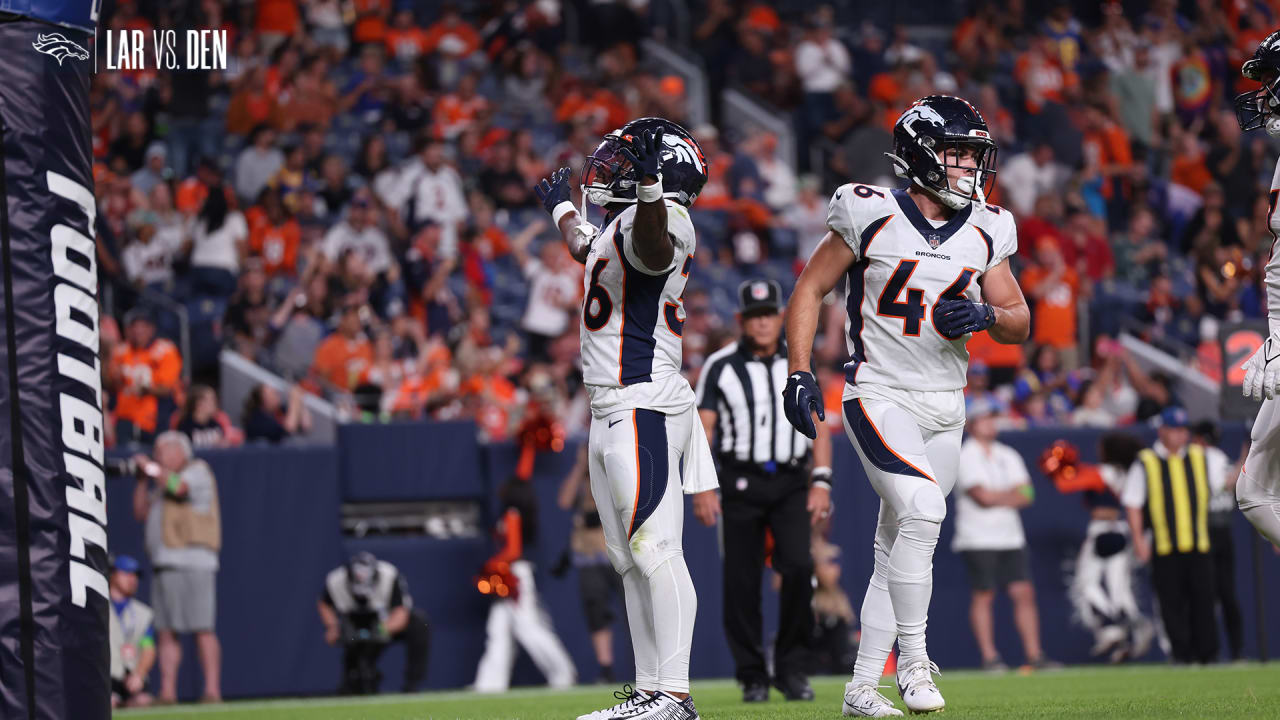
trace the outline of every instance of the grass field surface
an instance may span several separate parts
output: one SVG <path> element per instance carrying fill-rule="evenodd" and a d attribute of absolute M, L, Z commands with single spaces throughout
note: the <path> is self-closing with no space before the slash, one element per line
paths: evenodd
<path fill-rule="evenodd" d="M 1116 718 L 1126 720 L 1181 718 L 1280 718 L 1280 664 L 1250 664 L 1201 668 L 1172 668 L 1164 666 L 1086 667 L 1023 675 L 1016 673 L 992 675 L 969 671 L 947 672 L 938 680 L 948 704 L 941 716 L 944 720 L 1022 718 Z M 572 720 L 582 713 L 605 706 L 614 688 L 591 686 L 562 691 L 519 689 L 500 695 L 479 695 L 463 691 L 354 698 L 290 699 L 117 711 L 116 718 L 147 720 L 523 720 Z M 838 719 L 845 678 L 817 678 L 812 682 L 818 698 L 813 703 L 788 703 L 775 691 L 769 704 L 743 705 L 738 687 L 730 680 L 695 681 L 692 689 L 701 717 L 710 720 L 764 719 L 781 720 Z M 887 689 L 883 693 L 904 710 L 895 690 Z"/>

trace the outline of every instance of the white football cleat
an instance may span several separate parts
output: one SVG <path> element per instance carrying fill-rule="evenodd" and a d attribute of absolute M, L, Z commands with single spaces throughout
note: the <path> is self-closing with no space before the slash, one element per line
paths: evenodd
<path fill-rule="evenodd" d="M 645 705 L 641 714 L 634 716 L 638 720 L 700 720 L 691 696 L 682 700 L 662 691 L 658 691 L 653 694 L 651 701 Z"/>
<path fill-rule="evenodd" d="M 938 666 L 930 661 L 918 661 L 907 667 L 899 667 L 896 678 L 899 692 L 907 707 L 912 713 L 922 713 L 939 711 L 945 707 L 945 701 L 932 678 L 932 674 L 941 674 Z"/>
<path fill-rule="evenodd" d="M 638 717 L 648 711 L 654 703 L 655 695 L 647 694 L 633 688 L 630 684 L 625 684 L 621 691 L 615 691 L 614 696 L 621 701 L 614 706 L 579 716 L 576 720 L 619 720 Z"/>
<path fill-rule="evenodd" d="M 847 716 L 870 717 L 892 717 L 903 716 L 902 712 L 895 707 L 890 700 L 880 693 L 878 687 L 869 683 L 857 685 L 852 681 L 846 684 L 842 708 L 842 715 Z"/>

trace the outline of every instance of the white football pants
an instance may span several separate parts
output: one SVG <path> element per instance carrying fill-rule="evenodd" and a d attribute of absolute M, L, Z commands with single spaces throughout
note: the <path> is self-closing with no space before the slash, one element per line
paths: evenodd
<path fill-rule="evenodd" d="M 1280 399 L 1270 399 L 1264 401 L 1254 422 L 1251 433 L 1251 446 L 1236 486 L 1236 496 L 1240 509 L 1260 533 L 1274 545 L 1280 546 Z"/>
<path fill-rule="evenodd" d="M 697 604 L 696 594 L 682 551 L 683 511 L 681 468 L 683 460 L 686 473 L 705 473 L 704 461 L 687 458 L 689 449 L 706 441 L 693 406 L 682 412 L 670 415 L 647 409 L 620 410 L 592 420 L 589 438 L 589 462 L 591 490 L 600 515 L 611 563 L 622 579 L 637 674 L 635 688 L 688 693 L 689 658 Z"/>
<path fill-rule="evenodd" d="M 924 636 L 932 590 L 932 559 L 946 509 L 945 498 L 955 484 L 963 429 L 936 431 L 921 427 L 913 416 L 893 402 L 856 396 L 844 402 L 844 426 L 868 477 L 881 500 L 874 544 L 874 568 L 861 611 L 862 636 L 853 678 L 856 682 L 877 684 L 895 639 L 899 645 L 901 666 L 928 659 Z"/>

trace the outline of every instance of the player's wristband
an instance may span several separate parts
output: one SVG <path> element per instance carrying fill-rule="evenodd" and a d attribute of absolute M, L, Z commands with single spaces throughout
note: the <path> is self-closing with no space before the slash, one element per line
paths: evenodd
<path fill-rule="evenodd" d="M 177 495 L 182 483 L 181 477 L 176 473 L 170 473 L 166 485 L 166 491 L 172 495 Z"/>
<path fill-rule="evenodd" d="M 1019 492 L 1030 501 L 1034 501 L 1035 493 L 1034 487 L 1030 483 L 1019 486 Z"/>
<path fill-rule="evenodd" d="M 576 212 L 577 208 L 571 202 L 566 200 L 559 203 L 552 209 L 552 217 L 554 225 L 559 229 L 559 223 L 564 216 L 571 212 Z"/>
<path fill-rule="evenodd" d="M 659 175 L 658 181 L 651 185 L 638 184 L 636 187 L 637 197 L 640 202 L 651 203 L 660 201 L 663 195 L 662 178 Z"/>
<path fill-rule="evenodd" d="M 811 485 L 817 487 L 823 487 L 830 491 L 832 487 L 831 481 L 833 474 L 832 469 L 828 466 L 820 466 L 814 468 L 810 474 Z"/>

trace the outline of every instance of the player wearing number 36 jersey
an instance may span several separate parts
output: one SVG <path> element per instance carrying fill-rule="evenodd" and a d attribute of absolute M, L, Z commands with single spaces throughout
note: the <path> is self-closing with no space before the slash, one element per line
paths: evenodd
<path fill-rule="evenodd" d="M 696 415 L 694 393 L 680 372 L 684 315 L 682 297 L 695 252 L 695 234 L 688 211 L 707 179 L 707 166 L 697 142 L 681 126 L 660 118 L 641 118 L 606 136 L 583 168 L 583 197 L 608 211 L 602 230 L 587 223 L 569 201 L 568 168 L 560 169 L 535 189 L 576 258 L 585 265 L 580 337 L 584 379 L 591 400 L 592 418 L 588 451 L 591 490 L 601 518 L 610 560 L 622 579 L 636 667 L 636 684 L 616 694 L 622 702 L 578 719 L 647 718 L 653 720 L 698 720 L 689 690 L 688 669 L 697 598 L 682 552 L 683 498 L 680 492 L 713 494 L 718 485 L 707 440 Z"/>
<path fill-rule="evenodd" d="M 903 714 L 876 689 L 893 642 L 899 645 L 897 686 L 907 708 L 918 713 L 943 709 L 945 703 L 931 676 L 938 671 L 925 650 L 925 631 L 932 588 L 932 558 L 946 510 L 945 497 L 954 484 L 965 417 L 963 395 L 968 359 L 966 343 L 973 332 L 988 331 L 997 342 L 1020 343 L 1028 336 L 1029 310 L 1007 263 L 1017 246 L 1012 214 L 984 200 L 994 176 L 996 147 L 979 112 L 964 99 L 931 95 L 908 107 L 895 124 L 893 153 L 887 154 L 899 176 L 911 182 L 907 190 L 852 184 L 841 186 L 830 199 L 828 231 L 800 277 L 789 306 L 786 326 L 791 374 L 784 392 L 784 408 L 796 428 L 814 437 L 814 415 L 824 420 L 820 391 L 808 369 L 822 298 L 843 279 L 847 290 L 849 362 L 845 365 L 844 426 L 881 501 L 874 547 L 874 569 L 861 611 L 863 632 L 853 678 L 846 686 L 843 714 L 878 717 Z"/>

